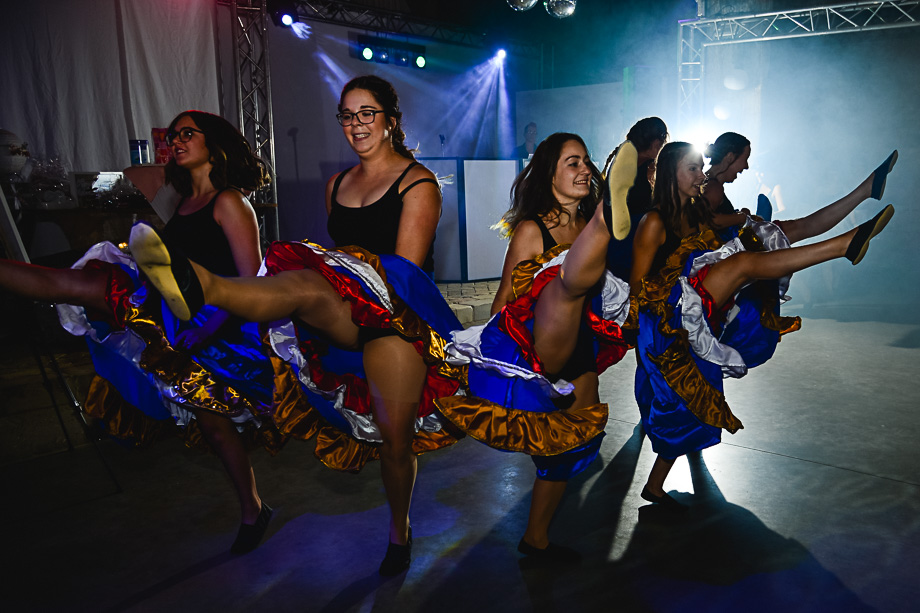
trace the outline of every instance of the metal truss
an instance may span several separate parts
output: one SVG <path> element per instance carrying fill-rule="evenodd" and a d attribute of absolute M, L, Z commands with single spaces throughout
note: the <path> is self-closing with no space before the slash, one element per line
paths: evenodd
<path fill-rule="evenodd" d="M 920 0 L 894 0 L 893 1 L 861 2 L 786 11 L 685 21 L 680 23 L 679 58 L 679 88 L 678 117 L 680 126 L 702 117 L 703 87 L 705 49 L 710 46 L 886 29 L 916 26 L 920 25 Z"/>
<path fill-rule="evenodd" d="M 279 239 L 277 209 L 268 210 L 257 205 L 271 203 L 276 205 L 277 201 L 274 142 L 269 53 L 265 0 L 226 0 L 218 3 L 229 5 L 231 11 L 234 64 L 236 68 L 237 106 L 240 130 L 253 146 L 255 154 L 265 162 L 271 179 L 271 184 L 251 195 L 258 211 L 264 209 L 266 214 L 262 216 L 264 237 L 270 241 Z"/>

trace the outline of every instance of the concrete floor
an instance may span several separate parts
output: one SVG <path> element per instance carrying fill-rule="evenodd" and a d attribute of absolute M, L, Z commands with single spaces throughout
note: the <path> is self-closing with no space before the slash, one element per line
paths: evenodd
<path fill-rule="evenodd" d="M 632 393 L 633 355 L 601 376 L 601 396 L 611 407 L 601 459 L 571 483 L 551 532 L 553 539 L 578 549 L 585 557 L 578 567 L 548 570 L 523 563 L 515 549 L 527 516 L 533 469 L 528 457 L 497 452 L 471 440 L 421 458 L 413 509 L 414 559 L 408 574 L 385 581 L 375 573 L 386 547 L 387 512 L 376 464 L 356 476 L 333 472 L 312 458 L 312 443 L 291 442 L 276 458 L 258 451 L 252 457 L 262 496 L 277 509 L 264 543 L 253 553 L 235 558 L 226 553 L 239 525 L 235 498 L 218 460 L 171 440 L 137 451 L 106 440 L 99 447 L 122 489 L 119 493 L 94 447 L 87 445 L 72 415 L 64 416 L 78 446 L 68 452 L 52 409 L 38 407 L 44 391 L 30 354 L 7 342 L 0 373 L 3 510 L 3 609 L 7 611 L 274 611 L 502 611 L 829 611 L 915 611 L 920 597 L 920 425 L 912 383 L 920 374 L 920 325 L 809 319 L 781 344 L 774 359 L 739 381 L 728 381 L 726 396 L 746 428 L 700 456 L 679 460 L 666 486 L 692 508 L 686 519 L 665 521 L 646 511 L 638 495 L 654 457 L 641 434 Z M 54 338 L 64 369 L 79 390 L 88 375 L 79 344 Z M 33 398 L 33 410 L 16 410 L 21 398 Z"/>

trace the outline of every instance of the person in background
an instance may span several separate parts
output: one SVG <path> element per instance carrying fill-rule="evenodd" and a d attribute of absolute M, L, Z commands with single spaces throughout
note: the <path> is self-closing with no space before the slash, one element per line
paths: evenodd
<path fill-rule="evenodd" d="M 537 145 L 537 123 L 531 122 L 525 126 L 524 133 L 524 142 L 515 148 L 512 152 L 511 158 L 518 160 L 526 160 L 535 152 Z"/>

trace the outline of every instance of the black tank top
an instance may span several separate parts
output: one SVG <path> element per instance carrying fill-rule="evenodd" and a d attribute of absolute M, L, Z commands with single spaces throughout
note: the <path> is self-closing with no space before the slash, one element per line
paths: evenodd
<path fill-rule="evenodd" d="M 221 276 L 239 276 L 230 245 L 221 227 L 214 219 L 214 209 L 217 198 L 225 190 L 221 190 L 202 208 L 190 214 L 183 215 L 178 212 L 178 208 L 162 232 L 164 239 L 178 246 L 188 258 L 203 266 L 210 271 Z"/>
<path fill-rule="evenodd" d="M 647 276 L 656 275 L 664 266 L 668 257 L 680 246 L 682 240 L 680 236 L 671 232 L 669 228 L 665 225 L 666 236 L 665 241 L 658 249 L 653 259 L 652 266 Z"/>
<path fill-rule="evenodd" d="M 421 183 L 431 183 L 438 185 L 435 180 L 428 178 L 419 179 L 400 191 L 399 185 L 408 172 L 420 163 L 411 162 L 383 196 L 379 200 L 364 207 L 346 207 L 337 202 L 337 194 L 341 181 L 351 168 L 342 172 L 335 181 L 331 197 L 331 208 L 327 224 L 327 230 L 336 247 L 354 245 L 378 255 L 388 255 L 395 254 L 400 219 L 403 206 L 402 198 L 411 189 Z M 421 268 L 427 273 L 433 273 L 433 243 Z"/>

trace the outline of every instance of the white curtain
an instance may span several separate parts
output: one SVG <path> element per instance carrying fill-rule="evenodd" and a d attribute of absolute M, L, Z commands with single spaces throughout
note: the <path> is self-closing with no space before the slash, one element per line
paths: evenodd
<path fill-rule="evenodd" d="M 0 127 L 11 131 L 27 142 L 32 156 L 47 159 L 57 156 L 68 170 L 119 170 L 130 165 L 129 139 L 150 139 L 150 128 L 163 127 L 180 111 L 193 108 L 221 114 L 215 34 L 216 0 L 35 0 L 4 4 L 0 26 Z"/>

